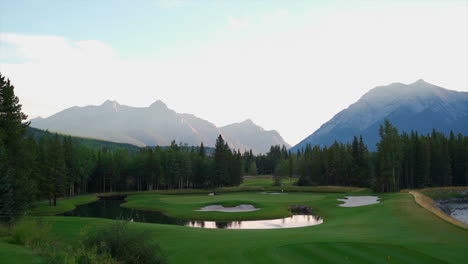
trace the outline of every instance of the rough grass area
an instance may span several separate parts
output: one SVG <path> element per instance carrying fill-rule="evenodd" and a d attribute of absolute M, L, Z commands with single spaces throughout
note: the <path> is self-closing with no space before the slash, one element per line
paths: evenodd
<path fill-rule="evenodd" d="M 33 251 L 22 246 L 9 243 L 7 243 L 4 239 L 0 238 L 0 263 L 5 264 L 14 264 L 18 263 L 33 264 L 45 264 L 47 263 L 44 259 L 33 252 Z"/>
<path fill-rule="evenodd" d="M 74 210 L 78 204 L 79 205 L 89 203 L 99 199 L 95 196 L 87 195 L 85 196 L 77 196 L 71 198 L 61 199 L 57 201 L 57 206 L 50 206 L 48 202 L 43 202 L 39 203 L 27 213 L 31 215 L 37 216 L 54 215 L 60 214 L 69 211 Z"/>
<path fill-rule="evenodd" d="M 132 228 L 144 230 L 146 234 L 159 242 L 162 248 L 167 254 L 169 263 L 324 263 L 465 263 L 468 246 L 468 231 L 448 223 L 416 204 L 412 196 L 406 193 L 386 194 L 378 194 L 382 199 L 382 203 L 373 205 L 351 208 L 338 207 L 337 194 L 300 193 L 284 195 L 266 195 L 255 197 L 258 203 L 274 204 L 279 197 L 289 197 L 289 200 L 279 200 L 279 204 L 284 203 L 306 202 L 317 209 L 325 220 L 323 224 L 304 228 L 257 230 L 216 230 L 144 223 L 130 223 Z M 53 225 L 53 231 L 56 235 L 72 241 L 77 237 L 81 228 L 87 225 L 102 226 L 113 222 L 112 220 L 57 216 L 47 218 Z M 194 197 L 181 196 L 167 197 L 168 200 L 141 195 L 139 203 L 169 202 L 177 208 L 194 208 Z M 255 198 L 246 193 L 244 197 L 239 193 L 239 200 L 248 200 Z M 185 213 L 191 214 L 190 210 Z"/>

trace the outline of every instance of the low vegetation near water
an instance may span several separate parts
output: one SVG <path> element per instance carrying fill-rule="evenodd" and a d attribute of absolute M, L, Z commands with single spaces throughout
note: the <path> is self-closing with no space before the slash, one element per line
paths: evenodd
<path fill-rule="evenodd" d="M 466 198 L 468 198 L 468 187 L 466 186 L 460 186 L 458 187 L 444 187 L 428 188 L 420 189 L 419 191 L 435 200 L 441 200 L 457 198 L 461 199 Z"/>

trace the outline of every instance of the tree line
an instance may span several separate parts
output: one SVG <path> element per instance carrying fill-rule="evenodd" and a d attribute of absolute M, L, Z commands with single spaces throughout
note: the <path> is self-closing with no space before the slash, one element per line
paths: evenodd
<path fill-rule="evenodd" d="M 133 154 L 124 149 L 113 151 L 102 149 L 96 151 L 90 156 L 92 170 L 88 175 L 88 179 L 76 181 L 76 185 L 80 183 L 85 192 L 92 192 L 123 191 L 134 190 L 138 191 L 149 190 L 194 188 L 213 188 L 240 185 L 242 178 L 242 171 L 243 161 L 239 151 L 232 151 L 221 135 L 217 138 L 215 150 L 213 155 L 207 155 L 203 143 L 198 147 L 182 147 L 173 141 L 168 149 L 157 146 L 142 148 L 139 153 Z"/>
<path fill-rule="evenodd" d="M 132 153 L 125 149 L 109 150 L 105 148 L 95 149 L 78 144 L 70 137 L 60 137 L 56 134 L 43 136 L 37 141 L 29 137 L 24 140 L 25 147 L 28 151 L 31 173 L 27 176 L 31 187 L 29 192 L 35 193 L 35 199 L 47 199 L 51 205 L 56 205 L 57 198 L 65 196 L 74 196 L 82 193 L 99 192 L 130 191 L 141 191 L 167 189 L 202 188 L 213 188 L 240 185 L 242 178 L 242 169 L 243 163 L 241 154 L 230 149 L 221 136 L 218 137 L 214 155 L 206 155 L 203 143 L 198 147 L 188 148 L 180 146 L 173 141 L 169 148 L 155 147 L 141 148 L 138 153 Z"/>
<path fill-rule="evenodd" d="M 435 130 L 426 135 L 421 135 L 415 131 L 399 133 L 397 128 L 392 125 L 389 120 L 385 120 L 383 125 L 379 129 L 380 140 L 377 144 L 377 152 L 369 152 L 362 138 L 354 137 L 353 142 L 344 144 L 336 142 L 328 147 L 313 146 L 309 145 L 296 153 L 289 153 L 283 148 L 276 146 L 271 148 L 270 152 L 263 156 L 256 156 L 257 165 L 262 173 L 272 172 L 277 181 L 283 177 L 298 177 L 297 185 L 336 185 L 369 187 L 379 192 L 393 192 L 409 188 L 419 188 L 435 186 L 468 186 L 468 137 L 452 132 L 448 136 Z M 274 164 L 266 166 L 261 164 Z"/>

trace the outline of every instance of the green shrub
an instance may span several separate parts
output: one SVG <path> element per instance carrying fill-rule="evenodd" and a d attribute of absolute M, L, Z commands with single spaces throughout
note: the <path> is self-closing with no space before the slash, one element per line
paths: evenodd
<path fill-rule="evenodd" d="M 158 244 L 152 241 L 152 239 L 146 232 L 131 230 L 128 226 L 127 222 L 118 221 L 110 225 L 96 230 L 84 238 L 83 244 L 88 248 L 96 248 L 98 254 L 108 254 L 121 263 L 130 264 L 160 264 L 167 263 L 165 258 Z"/>
<path fill-rule="evenodd" d="M 16 244 L 20 244 L 30 248 L 35 248 L 46 242 L 51 240 L 50 233 L 51 225 L 47 223 L 41 218 L 26 218 L 21 221 L 19 221 L 13 229 L 11 236 L 11 242 Z"/>
<path fill-rule="evenodd" d="M 96 248 L 92 248 L 84 247 L 82 243 L 79 240 L 77 243 L 69 244 L 64 243 L 51 235 L 51 225 L 43 220 L 42 218 L 26 218 L 16 223 L 11 232 L 10 242 L 23 245 L 31 249 L 39 255 L 45 258 L 49 264 L 117 264 L 119 263 L 108 254 L 104 254 L 98 253 Z"/>

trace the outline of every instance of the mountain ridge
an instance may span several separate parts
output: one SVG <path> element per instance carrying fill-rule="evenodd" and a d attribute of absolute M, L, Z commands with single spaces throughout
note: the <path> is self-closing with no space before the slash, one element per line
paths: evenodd
<path fill-rule="evenodd" d="M 426 82 L 421 79 L 410 84 L 394 83 L 384 86 L 378 86 L 368 91 L 357 101 L 335 115 L 314 132 L 292 148 L 293 152 L 305 147 L 307 144 L 325 146 L 331 145 L 335 140 L 342 143 L 351 142 L 353 136 L 362 135 L 370 150 L 375 150 L 375 144 L 378 140 L 378 127 L 382 124 L 384 119 L 389 119 L 399 130 L 408 132 L 415 130 L 421 133 L 428 133 L 434 128 L 447 134 L 451 129 L 458 133 L 468 134 L 468 92 L 460 92 L 446 89 Z"/>
<path fill-rule="evenodd" d="M 47 129 L 51 131 L 87 137 L 99 138 L 116 142 L 133 144 L 139 146 L 151 146 L 155 145 L 168 146 L 172 140 L 190 145 L 199 145 L 202 141 L 205 146 L 213 147 L 219 134 L 227 141 L 231 148 L 243 151 L 252 149 L 253 153 L 266 153 L 273 144 L 289 146 L 276 130 L 268 131 L 255 124 L 249 119 L 242 122 L 233 124 L 241 124 L 231 127 L 227 126 L 219 127 L 208 121 L 189 113 L 179 113 L 167 107 L 165 103 L 160 100 L 155 101 L 147 107 L 134 107 L 121 104 L 114 100 L 107 100 L 99 105 L 75 106 L 63 110 L 46 118 L 39 117 L 31 120 L 31 126 L 41 129 Z"/>

